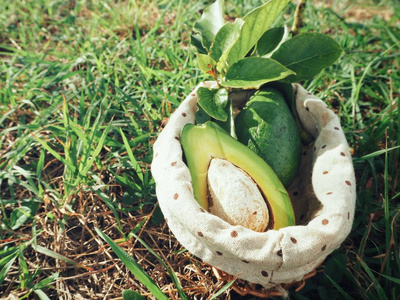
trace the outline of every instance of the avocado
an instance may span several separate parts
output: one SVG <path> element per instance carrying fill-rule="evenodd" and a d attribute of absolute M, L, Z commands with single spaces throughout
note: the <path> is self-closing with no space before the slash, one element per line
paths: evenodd
<path fill-rule="evenodd" d="M 271 166 L 285 187 L 289 186 L 296 176 L 300 167 L 301 159 L 301 139 L 298 127 L 292 114 L 283 96 L 278 90 L 271 88 L 266 88 L 256 92 L 250 99 L 244 108 L 237 116 L 235 120 L 236 134 L 239 141 L 251 149 Z"/>
<path fill-rule="evenodd" d="M 269 165 L 261 158 L 250 149 L 233 138 L 218 125 L 213 122 L 209 121 L 201 125 L 187 124 L 182 130 L 180 139 L 191 175 L 194 193 L 195 198 L 204 209 L 208 210 L 208 198 L 207 175 L 210 162 L 213 158 L 225 159 L 248 174 L 258 186 L 266 201 L 269 209 L 270 219 L 270 225 L 267 227 L 275 229 L 293 225 L 295 220 L 291 201 L 285 188 Z"/>

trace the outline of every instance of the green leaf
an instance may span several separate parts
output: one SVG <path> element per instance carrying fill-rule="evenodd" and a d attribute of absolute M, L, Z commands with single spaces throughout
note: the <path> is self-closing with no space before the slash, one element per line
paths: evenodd
<path fill-rule="evenodd" d="M 269 58 L 253 57 L 248 57 L 238 61 L 238 62 L 231 66 L 226 75 L 226 81 L 221 83 L 224 87 L 245 88 L 247 89 L 252 88 L 258 89 L 263 84 L 274 81 L 277 81 L 295 73 L 274 60 Z"/>
<path fill-rule="evenodd" d="M 219 30 L 224 24 L 223 9 L 224 4 L 224 0 L 217 0 L 217 1 L 205 8 L 205 9 L 199 21 L 194 24 L 194 31 L 199 33 L 201 36 L 201 44 L 205 49 L 209 50 L 215 36 Z"/>
<path fill-rule="evenodd" d="M 200 124 L 204 123 L 208 121 L 210 121 L 211 117 L 207 114 L 201 106 L 199 106 L 195 116 L 196 122 L 196 124 Z"/>
<path fill-rule="evenodd" d="M 145 300 L 145 297 L 143 296 L 139 293 L 132 290 L 125 290 L 122 292 L 122 296 L 123 300 Z"/>
<path fill-rule="evenodd" d="M 234 23 L 228 23 L 223 26 L 218 32 L 215 37 L 212 45 L 210 51 L 210 55 L 218 64 L 218 71 L 220 72 L 225 66 L 228 55 L 230 50 L 239 37 L 241 28 L 244 23 L 243 19 L 236 19 Z"/>
<path fill-rule="evenodd" d="M 200 34 L 192 34 L 190 41 L 191 45 L 195 46 L 197 50 L 198 53 L 203 54 L 207 54 L 207 50 L 202 44 L 202 38 Z"/>
<path fill-rule="evenodd" d="M 206 74 L 211 75 L 211 73 L 216 66 L 216 64 L 215 60 L 208 55 L 204 54 L 197 54 L 197 58 L 199 67 L 202 72 Z"/>
<path fill-rule="evenodd" d="M 272 0 L 258 7 L 249 13 L 244 17 L 244 21 L 239 39 L 235 43 L 229 53 L 228 60 L 229 65 L 232 65 L 246 56 L 246 55 L 262 36 L 270 27 L 285 7 L 290 0 Z"/>
<path fill-rule="evenodd" d="M 198 103 L 203 110 L 210 116 L 216 120 L 225 121 L 227 120 L 228 116 L 224 108 L 226 106 L 228 94 L 226 89 L 213 89 L 202 87 L 200 87 L 197 92 L 199 98 Z"/>
<path fill-rule="evenodd" d="M 263 56 L 271 52 L 276 49 L 276 48 L 282 40 L 283 37 L 285 33 L 285 31 L 284 27 L 278 27 L 274 28 L 271 28 L 264 33 L 261 37 L 257 43 L 257 51 L 259 56 Z"/>
<path fill-rule="evenodd" d="M 324 68 L 331 65 L 338 59 L 342 52 L 342 50 L 337 42 L 331 38 L 325 35 L 317 33 L 308 33 L 296 36 L 286 41 L 273 53 L 272 58 L 276 60 L 288 68 L 294 71 L 297 74 L 286 78 L 291 82 L 296 82 L 310 79 L 320 72 Z"/>
<path fill-rule="evenodd" d="M 169 299 L 165 295 L 150 277 L 131 256 L 122 249 L 110 238 L 99 229 L 95 228 L 96 232 L 107 242 L 115 253 L 121 260 L 124 264 L 141 283 L 146 286 L 156 299 L 161 299 L 165 300 Z"/>

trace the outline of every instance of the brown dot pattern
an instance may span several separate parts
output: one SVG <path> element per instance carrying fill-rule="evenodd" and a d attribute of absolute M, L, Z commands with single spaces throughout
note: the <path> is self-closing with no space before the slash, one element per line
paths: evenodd
<path fill-rule="evenodd" d="M 264 277 L 268 277 L 268 272 L 263 270 L 262 272 L 261 270 L 261 275 Z"/>
<path fill-rule="evenodd" d="M 323 219 L 322 221 L 322 225 L 327 225 L 329 222 L 329 220 L 327 219 Z"/>
<path fill-rule="evenodd" d="M 171 166 L 176 166 L 177 164 L 176 160 L 175 162 L 173 162 L 172 161 Z"/>
<path fill-rule="evenodd" d="M 175 201 L 176 200 L 177 200 L 179 196 L 178 192 L 177 194 L 176 192 L 173 197 Z"/>
<path fill-rule="evenodd" d="M 327 192 L 326 195 L 332 195 L 334 193 L 332 192 Z"/>
<path fill-rule="evenodd" d="M 277 251 L 277 255 L 279 256 L 283 256 L 282 250 L 281 249 Z"/>
<path fill-rule="evenodd" d="M 182 115 L 184 117 L 186 117 L 186 113 L 183 112 Z"/>
<path fill-rule="evenodd" d="M 326 148 L 327 145 L 323 145 L 321 148 L 323 149 Z"/>
<path fill-rule="evenodd" d="M 238 232 L 234 230 L 230 233 L 230 234 L 232 238 L 234 238 L 238 236 Z"/>
<path fill-rule="evenodd" d="M 289 239 L 293 242 L 292 243 L 296 244 L 297 242 L 298 241 L 294 238 L 292 237 Z"/>
<path fill-rule="evenodd" d="M 328 245 L 324 245 L 321 249 L 321 251 L 325 251 L 327 246 Z"/>
<path fill-rule="evenodd" d="M 224 255 L 223 254 L 222 252 L 218 251 L 216 251 L 216 254 L 220 256 Z"/>
<path fill-rule="evenodd" d="M 175 139 L 175 140 L 180 141 L 180 138 L 176 136 Z"/>
<path fill-rule="evenodd" d="M 328 171 L 324 171 L 323 174 L 325 175 L 329 173 Z"/>
<path fill-rule="evenodd" d="M 200 212 L 204 212 L 203 213 L 206 211 L 202 208 L 200 208 Z"/>
<path fill-rule="evenodd" d="M 351 182 L 348 180 L 346 180 L 345 183 L 349 186 L 351 186 Z"/>
<path fill-rule="evenodd" d="M 335 130 L 340 130 L 339 127 L 334 127 Z"/>
<path fill-rule="evenodd" d="M 197 232 L 198 236 L 203 237 L 204 236 L 202 232 L 198 231 L 200 232 Z"/>
<path fill-rule="evenodd" d="M 350 220 L 350 212 L 348 212 L 347 217 L 348 220 Z"/>
<path fill-rule="evenodd" d="M 250 262 L 246 260 L 242 260 L 242 262 L 248 264 Z"/>
<path fill-rule="evenodd" d="M 344 157 L 346 156 L 344 152 L 341 152 L 340 155 Z"/>

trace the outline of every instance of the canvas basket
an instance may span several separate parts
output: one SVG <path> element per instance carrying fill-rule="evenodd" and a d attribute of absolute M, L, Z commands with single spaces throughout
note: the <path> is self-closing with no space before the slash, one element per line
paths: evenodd
<path fill-rule="evenodd" d="M 194 89 L 171 116 L 169 122 L 159 135 L 153 149 L 152 173 L 156 183 L 156 193 L 162 211 L 170 229 L 177 239 L 187 250 L 207 263 L 227 273 L 252 283 L 261 285 L 267 289 L 280 288 L 286 284 L 300 281 L 322 263 L 331 252 L 339 247 L 351 230 L 353 221 L 356 195 L 355 177 L 350 151 L 338 118 L 323 101 L 305 90 L 300 84 L 294 84 L 296 107 L 300 121 L 304 127 L 314 138 L 314 142 L 303 148 L 302 164 L 298 176 L 288 189 L 295 213 L 297 225 L 259 233 L 240 226 L 233 226 L 203 209 L 194 198 L 190 172 L 183 160 L 183 154 L 180 142 L 180 133 L 185 124 L 194 123 L 198 97 L 196 92 L 199 86 L 214 88 L 214 82 L 204 82 Z"/>

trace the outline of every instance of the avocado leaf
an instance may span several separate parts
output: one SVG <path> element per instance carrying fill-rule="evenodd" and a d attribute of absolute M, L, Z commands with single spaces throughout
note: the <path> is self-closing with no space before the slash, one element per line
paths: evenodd
<path fill-rule="evenodd" d="M 202 87 L 200 87 L 197 92 L 199 98 L 198 103 L 203 110 L 210 116 L 215 119 L 221 121 L 227 121 L 228 115 L 224 108 L 228 102 L 228 92 L 225 88 L 217 89 L 213 89 Z"/>
<path fill-rule="evenodd" d="M 279 15 L 290 0 L 271 0 L 266 3 L 258 7 L 249 13 L 243 18 L 244 22 L 241 31 L 239 39 L 235 43 L 230 51 L 229 50 L 228 61 L 229 65 L 232 65 L 246 56 L 246 55 L 262 36 L 270 27 Z"/>
<path fill-rule="evenodd" d="M 237 18 L 234 23 L 226 23 L 218 32 L 215 36 L 213 43 L 210 49 L 210 55 L 218 64 L 217 71 L 221 72 L 225 66 L 229 51 L 240 36 L 240 31 L 243 24 L 243 19 Z"/>
<path fill-rule="evenodd" d="M 285 32 L 285 31 L 284 27 L 274 27 L 276 28 L 271 28 L 264 33 L 261 37 L 257 43 L 257 51 L 259 56 L 263 56 L 271 52 L 276 49 L 276 48 L 282 40 L 284 36 Z"/>
<path fill-rule="evenodd" d="M 198 106 L 198 109 L 195 115 L 195 118 L 196 124 L 201 124 L 211 120 L 211 117 L 203 110 L 201 106 Z"/>
<path fill-rule="evenodd" d="M 270 58 L 252 57 L 248 57 L 240 60 L 230 67 L 226 75 L 226 81 L 222 82 L 221 84 L 226 87 L 239 88 L 243 88 L 248 89 L 253 88 L 258 89 L 262 85 L 268 82 L 277 81 L 295 73 L 278 62 Z"/>
<path fill-rule="evenodd" d="M 207 49 L 203 46 L 202 41 L 202 37 L 200 34 L 196 33 L 195 33 L 191 35 L 190 41 L 191 45 L 195 46 L 197 50 L 198 53 L 203 54 L 207 54 Z"/>
<path fill-rule="evenodd" d="M 294 37 L 286 41 L 273 53 L 272 58 L 288 68 L 294 71 L 297 75 L 292 75 L 286 78 L 287 81 L 292 82 L 297 82 L 307 80 L 312 78 L 324 68 L 331 65 L 338 59 L 342 52 L 341 48 L 337 42 L 331 38 L 323 34 L 315 33 L 306 33 Z"/>
<path fill-rule="evenodd" d="M 194 24 L 194 31 L 199 33 L 201 37 L 201 43 L 204 48 L 208 51 L 213 41 L 214 37 L 220 29 L 225 23 L 223 14 L 224 0 L 218 0 L 210 5 L 206 7 L 199 21 Z"/>
<path fill-rule="evenodd" d="M 197 55 L 198 63 L 199 67 L 203 73 L 211 75 L 211 73 L 216 66 L 216 62 L 208 55 L 204 54 L 199 54 Z"/>

